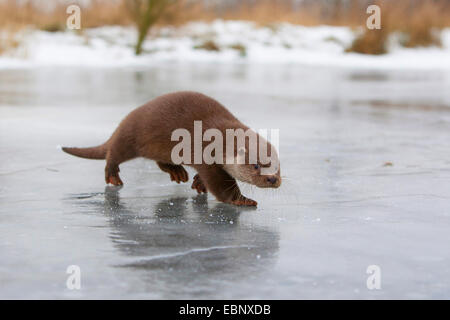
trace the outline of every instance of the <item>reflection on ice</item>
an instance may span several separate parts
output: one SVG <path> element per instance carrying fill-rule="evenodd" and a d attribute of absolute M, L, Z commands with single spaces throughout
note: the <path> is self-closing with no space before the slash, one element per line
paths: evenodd
<path fill-rule="evenodd" d="M 128 258 L 114 267 L 137 269 L 141 270 L 140 276 L 142 281 L 150 287 L 154 286 L 153 276 L 168 280 L 158 291 L 165 292 L 168 286 L 177 285 L 182 293 L 188 294 L 190 284 L 196 283 L 205 285 L 213 282 L 219 277 L 235 281 L 257 275 L 273 265 L 278 247 L 279 235 L 269 229 L 256 226 L 250 227 L 239 224 L 239 218 L 242 211 L 250 212 L 254 210 L 237 207 L 221 203 L 210 205 L 205 195 L 198 195 L 193 198 L 182 197 L 161 200 L 143 212 L 120 201 L 120 188 L 107 186 L 103 195 L 96 193 L 90 194 L 70 195 L 70 199 L 90 212 L 97 212 L 107 217 L 111 226 L 110 238 L 114 246 Z"/>

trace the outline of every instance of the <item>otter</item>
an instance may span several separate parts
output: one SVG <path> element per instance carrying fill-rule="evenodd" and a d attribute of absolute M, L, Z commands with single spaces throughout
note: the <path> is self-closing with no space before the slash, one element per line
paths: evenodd
<path fill-rule="evenodd" d="M 135 158 L 142 157 L 156 161 L 159 168 L 170 175 L 170 179 L 177 183 L 189 181 L 188 174 L 183 165 L 191 166 L 197 173 L 194 177 L 191 188 L 195 190 L 200 194 L 209 192 L 213 194 L 218 201 L 240 206 L 256 206 L 257 202 L 242 195 L 236 180 L 242 181 L 263 188 L 278 188 L 281 184 L 280 167 L 277 152 L 272 151 L 270 165 L 276 170 L 270 175 L 262 174 L 261 170 L 270 164 L 263 163 L 258 156 L 257 162 L 251 164 L 247 161 L 237 161 L 210 164 L 200 163 L 185 163 L 177 164 L 172 160 L 171 153 L 177 143 L 170 138 L 175 129 L 184 128 L 193 134 L 195 121 L 202 121 L 202 131 L 213 128 L 219 130 L 225 135 L 227 129 L 241 129 L 245 131 L 251 130 L 236 118 L 222 105 L 212 98 L 200 93 L 187 91 L 167 94 L 158 97 L 128 114 L 111 136 L 105 143 L 97 147 L 83 148 L 62 147 L 63 152 L 86 159 L 106 160 L 105 175 L 106 183 L 121 187 L 123 183 L 119 175 L 119 165 L 124 162 Z M 235 147 L 232 154 L 234 158 L 244 157 L 248 160 L 248 141 L 246 141 L 244 150 Z M 264 141 L 270 150 L 275 150 L 271 144 L 255 133 L 259 141 Z"/>

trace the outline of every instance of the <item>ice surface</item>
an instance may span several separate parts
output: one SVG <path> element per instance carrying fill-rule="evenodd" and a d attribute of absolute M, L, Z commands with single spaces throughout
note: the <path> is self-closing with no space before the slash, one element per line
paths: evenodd
<path fill-rule="evenodd" d="M 0 56 L 0 68 L 16 68 L 50 66 L 118 67 L 155 65 L 164 61 L 181 62 L 179 61 L 204 62 L 270 64 L 299 64 L 304 65 L 386 69 L 450 69 L 450 28 L 441 31 L 442 47 L 408 49 L 399 47 L 396 35 L 392 37 L 389 47 L 389 54 L 378 56 L 345 53 L 358 31 L 345 27 L 320 26 L 316 27 L 307 27 L 284 24 L 262 27 L 250 22 L 240 21 L 224 21 L 218 20 L 211 23 L 190 23 L 179 28 L 167 27 L 153 30 L 143 46 L 144 53 L 137 58 L 134 54 L 133 47 L 137 36 L 135 29 L 120 27 L 104 27 L 93 29 L 83 29 L 81 33 L 65 32 L 52 33 L 32 30 L 25 30 L 15 36 L 20 44 L 19 48 Z M 220 48 L 219 52 L 195 49 L 205 41 L 214 41 Z M 243 52 L 235 48 L 245 48 Z"/>
<path fill-rule="evenodd" d="M 274 65 L 185 64 L 179 63 L 143 68 L 98 69 L 48 68 L 6 70 L 0 72 L 0 298 L 197 298 L 450 298 L 450 169 L 449 151 L 450 131 L 450 77 L 448 72 L 382 71 Z M 104 162 L 78 159 L 55 149 L 56 145 L 91 146 L 104 141 L 124 116 L 135 107 L 160 94 L 181 89 L 202 91 L 220 100 L 245 123 L 254 128 L 280 128 L 280 153 L 284 182 L 280 190 L 262 190 L 243 185 L 243 193 L 260 202 L 257 209 L 243 209 L 219 203 L 211 197 L 197 197 L 188 184 L 176 185 L 150 161 L 136 160 L 120 166 L 125 188 L 104 187 Z M 382 273 L 381 290 L 369 291 L 366 286 L 368 265 L 379 265 Z M 66 289 L 68 265 L 78 265 L 81 269 L 81 291 Z"/>

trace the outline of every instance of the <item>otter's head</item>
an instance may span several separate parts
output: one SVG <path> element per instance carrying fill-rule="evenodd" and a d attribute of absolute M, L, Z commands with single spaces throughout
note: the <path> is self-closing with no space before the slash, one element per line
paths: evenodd
<path fill-rule="evenodd" d="M 267 142 L 268 147 L 267 157 L 260 157 L 258 147 L 258 154 L 255 161 L 251 161 L 248 150 L 247 148 L 241 148 L 236 152 L 235 157 L 232 161 L 226 161 L 224 168 L 231 176 L 240 181 L 254 185 L 260 188 L 277 188 L 281 186 L 282 179 L 280 175 L 280 162 L 276 150 Z"/>
<path fill-rule="evenodd" d="M 269 169 L 270 165 L 252 164 L 225 164 L 224 168 L 231 176 L 240 181 L 248 183 L 256 186 L 260 188 L 276 188 L 280 187 L 282 180 L 280 174 L 280 169 L 278 165 L 277 171 L 272 174 L 263 174 L 265 169 Z"/>

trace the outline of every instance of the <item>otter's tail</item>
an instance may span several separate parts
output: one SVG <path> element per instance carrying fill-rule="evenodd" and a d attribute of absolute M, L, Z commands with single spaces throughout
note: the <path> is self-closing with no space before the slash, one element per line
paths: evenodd
<path fill-rule="evenodd" d="M 106 158 L 107 149 L 106 144 L 104 144 L 96 147 L 84 148 L 78 148 L 62 147 L 62 150 L 67 153 L 75 156 L 88 159 L 101 160 Z"/>

